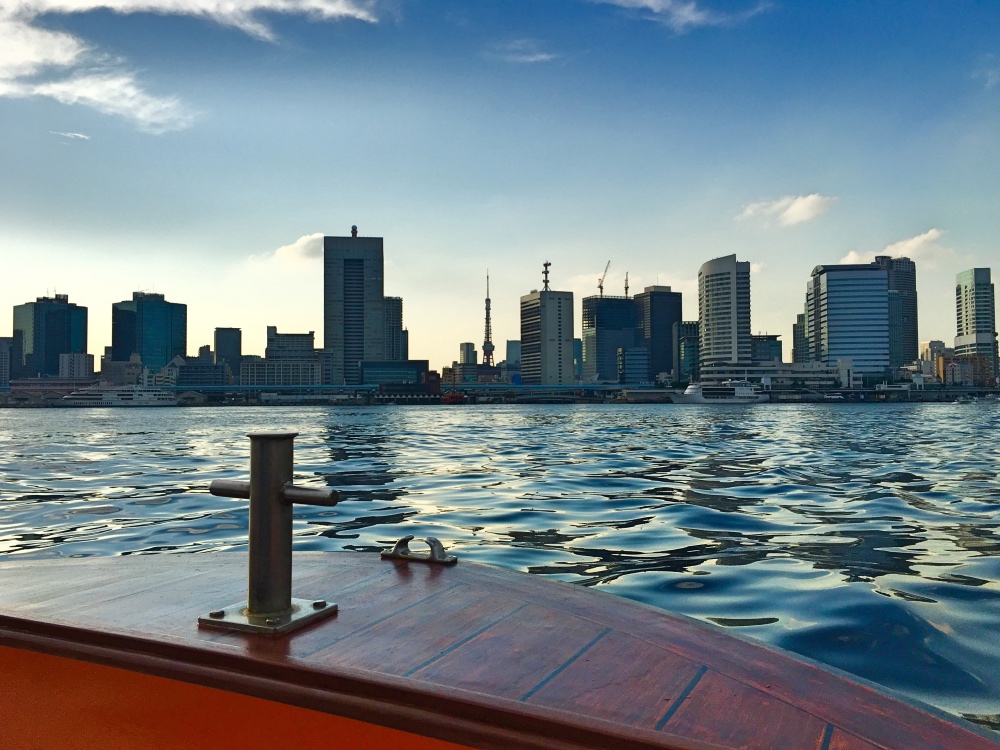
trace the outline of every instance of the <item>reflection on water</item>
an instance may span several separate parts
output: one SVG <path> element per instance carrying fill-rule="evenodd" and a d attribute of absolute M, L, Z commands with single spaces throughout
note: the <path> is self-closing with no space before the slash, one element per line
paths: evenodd
<path fill-rule="evenodd" d="M 247 502 L 207 495 L 210 480 L 243 476 L 247 472 L 248 430 L 297 429 L 296 480 L 337 486 L 344 500 L 334 508 L 297 507 L 294 538 L 298 549 L 376 551 L 405 534 L 438 536 L 464 559 L 513 568 L 607 590 L 764 640 L 843 669 L 1000 730 L 1000 640 L 994 635 L 1000 618 L 1000 442 L 1000 406 L 992 405 L 833 405 L 718 407 L 611 406 L 393 407 L 367 409 L 7 410 L 0 413 L 0 553 L 39 557 L 211 551 L 242 548 L 246 536 Z"/>

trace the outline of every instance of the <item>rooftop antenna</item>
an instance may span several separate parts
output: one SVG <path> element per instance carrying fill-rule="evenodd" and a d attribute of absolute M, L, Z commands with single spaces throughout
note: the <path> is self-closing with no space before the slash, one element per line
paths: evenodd
<path fill-rule="evenodd" d="M 603 297 L 603 286 L 606 275 L 610 266 L 610 259 L 607 263 L 603 273 L 598 281 L 598 286 L 600 297 Z"/>
<path fill-rule="evenodd" d="M 544 280 L 543 287 L 543 291 L 549 291 L 549 268 L 552 264 L 548 261 L 543 262 L 543 274 Z"/>
<path fill-rule="evenodd" d="M 491 316 L 491 303 L 489 289 L 489 274 L 487 269 L 487 290 L 485 302 L 485 331 L 483 348 L 483 364 L 490 367 L 494 367 L 494 358 L 493 354 L 495 348 L 492 339 Z"/>
<path fill-rule="evenodd" d="M 625 291 L 625 297 L 628 298 L 629 289 L 628 276 L 628 272 L 626 272 L 625 279 L 625 283 L 624 287 Z"/>

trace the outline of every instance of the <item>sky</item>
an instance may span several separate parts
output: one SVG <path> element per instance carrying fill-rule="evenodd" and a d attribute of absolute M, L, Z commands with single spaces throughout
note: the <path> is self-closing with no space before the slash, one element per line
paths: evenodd
<path fill-rule="evenodd" d="M 552 287 L 575 292 L 578 337 L 581 297 L 594 294 L 607 261 L 606 293 L 622 293 L 626 271 L 632 294 L 657 283 L 683 292 L 685 319 L 697 319 L 697 270 L 704 261 L 733 253 L 752 264 L 752 330 L 780 334 L 790 355 L 792 329 L 813 266 L 867 260 L 879 254 L 908 256 L 918 264 L 919 338 L 951 340 L 955 334 L 954 275 L 967 268 L 1000 264 L 1000 4 L 957 0 L 763 0 L 103 0 L 0 0 L 0 335 L 10 335 L 13 306 L 56 291 L 89 308 L 89 350 L 98 357 L 111 337 L 111 305 L 142 289 L 188 305 L 188 350 L 211 342 L 215 326 L 242 327 L 245 353 L 263 353 L 266 326 L 323 337 L 321 235 L 346 235 L 356 223 L 361 235 L 385 237 L 385 294 L 402 296 L 411 357 L 450 365 L 463 341 L 482 343 L 486 273 L 490 275 L 495 344 L 519 337 L 519 296 L 541 286 L 542 262 L 551 261 Z"/>

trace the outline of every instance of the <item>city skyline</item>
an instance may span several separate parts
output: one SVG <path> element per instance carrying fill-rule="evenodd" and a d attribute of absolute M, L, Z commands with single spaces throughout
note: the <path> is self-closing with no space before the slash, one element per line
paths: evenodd
<path fill-rule="evenodd" d="M 1000 132 L 1000 15 L 989 7 L 950 3 L 761 5 L 733 0 L 688 3 L 598 2 L 369 3 L 333 2 L 277 4 L 251 0 L 238 15 L 201 0 L 185 5 L 122 2 L 115 13 L 83 1 L 74 13 L 34 0 L 0 13 L 0 260 L 11 283 L 0 288 L 0 309 L 59 291 L 91 309 L 89 351 L 97 356 L 110 341 L 110 304 L 143 289 L 189 304 L 190 349 L 211 342 L 214 326 L 242 327 L 247 352 L 262 353 L 266 327 L 322 333 L 322 235 L 343 235 L 352 224 L 387 241 L 385 296 L 405 298 L 411 355 L 449 363 L 456 343 L 482 337 L 482 278 L 490 268 L 494 341 L 518 337 L 518 297 L 539 286 L 541 261 L 552 260 L 554 287 L 590 297 L 609 258 L 608 289 L 662 285 L 684 293 L 684 320 L 696 319 L 696 274 L 700 261 L 733 253 L 753 263 L 753 332 L 779 333 L 789 349 L 802 281 L 816 265 L 870 261 L 878 254 L 910 257 L 919 265 L 920 338 L 949 340 L 953 335 L 953 277 L 964 269 L 995 265 L 998 231 Z"/>

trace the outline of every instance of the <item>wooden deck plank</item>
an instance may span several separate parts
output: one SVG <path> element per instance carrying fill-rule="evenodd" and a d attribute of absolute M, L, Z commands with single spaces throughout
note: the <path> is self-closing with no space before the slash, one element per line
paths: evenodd
<path fill-rule="evenodd" d="M 665 649 L 653 648 L 642 641 L 613 631 L 527 699 L 530 703 L 586 713 L 622 723 L 654 729 L 658 721 L 699 671 L 699 665 L 675 655 Z"/>
<path fill-rule="evenodd" d="M 486 566 L 460 566 L 453 571 L 455 578 L 502 593 L 519 593 L 528 601 L 539 602 L 600 624 L 614 623 L 617 630 L 668 649 L 685 658 L 706 664 L 713 670 L 746 683 L 841 727 L 849 733 L 864 737 L 886 747 L 920 747 L 929 750 L 949 750 L 956 745 L 969 750 L 991 750 L 998 745 L 975 732 L 940 719 L 911 705 L 789 654 L 692 620 L 635 603 L 624 612 L 620 598 L 600 591 L 583 592 L 576 586 L 533 580 L 523 581 L 506 571 Z"/>
<path fill-rule="evenodd" d="M 776 747 L 796 748 L 802 750 L 820 750 L 826 723 L 799 709 L 751 687 L 709 670 L 665 724 L 665 728 L 677 734 L 714 743 L 723 747 L 744 750 L 769 750 Z"/>
<path fill-rule="evenodd" d="M 412 677 L 458 688 L 519 700 L 562 666 L 604 630 L 592 623 L 537 605 L 529 605 L 414 673 Z"/>
<path fill-rule="evenodd" d="M 349 679 L 384 684 L 374 695 L 397 683 L 378 681 L 396 674 L 403 694 L 419 686 L 462 702 L 493 701 L 497 711 L 522 711 L 534 721 L 550 721 L 572 733 L 570 717 L 599 734 L 620 726 L 640 747 L 657 747 L 656 733 L 648 730 L 663 721 L 666 731 L 729 747 L 746 739 L 748 746 L 818 747 L 817 736 L 835 750 L 903 749 L 910 750 L 998 750 L 1000 746 L 980 735 L 775 649 L 730 636 L 727 632 L 591 590 L 468 563 L 453 568 L 381 561 L 371 555 L 346 553 L 296 553 L 293 594 L 300 598 L 325 598 L 340 603 L 338 616 L 279 640 L 197 628 L 196 615 L 244 597 L 246 570 L 244 553 L 213 554 L 0 563 L 0 615 L 91 627 L 93 631 L 195 648 L 205 655 L 240 659 L 250 674 L 299 674 L 328 675 L 326 684 Z M 741 728 L 710 722 L 726 716 L 747 718 Z M 374 697 L 367 710 L 379 713 L 381 701 Z M 753 722 L 765 710 L 771 722 Z M 774 731 L 783 732 L 787 739 L 776 741 Z"/>
<path fill-rule="evenodd" d="M 834 728 L 830 735 L 830 741 L 828 746 L 822 750 L 884 750 L 882 748 L 852 735 L 846 733 L 839 729 Z"/>
<path fill-rule="evenodd" d="M 488 595 L 480 590 L 464 586 L 449 591 L 449 596 L 421 602 L 401 615 L 390 617 L 364 630 L 352 633 L 337 641 L 336 645 L 316 656 L 326 664 L 342 664 L 389 674 L 411 675 L 475 637 L 524 605 L 518 599 Z"/>

